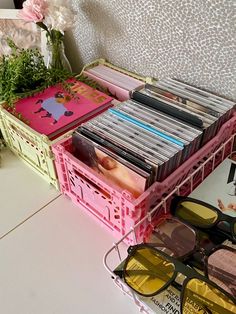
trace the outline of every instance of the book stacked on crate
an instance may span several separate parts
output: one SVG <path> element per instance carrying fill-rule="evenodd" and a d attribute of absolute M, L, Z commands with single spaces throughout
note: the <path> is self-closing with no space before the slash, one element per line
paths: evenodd
<path fill-rule="evenodd" d="M 77 204 L 81 204 L 118 236 L 123 235 L 141 219 L 146 213 L 187 176 L 192 172 L 223 143 L 231 137 L 236 131 L 236 117 L 234 113 L 234 103 L 212 94 L 198 90 L 189 92 L 188 99 L 184 97 L 185 88 L 181 97 L 177 100 L 174 93 L 169 91 L 167 86 L 161 88 L 165 94 L 159 92 L 161 81 L 154 85 L 147 84 L 143 87 L 139 87 L 131 93 L 131 98 L 112 107 L 81 125 L 73 132 L 72 137 L 61 141 L 54 145 L 55 162 L 60 179 L 61 191 L 68 196 Z M 212 170 L 208 169 L 200 179 L 193 183 L 195 187 Z M 231 146 L 227 144 L 224 151 L 224 157 Z M 143 228 L 140 227 L 138 237 L 142 237 Z M 183 84 L 175 81 L 177 85 Z M 205 96 L 199 96 L 201 92 Z"/>
<path fill-rule="evenodd" d="M 116 66 L 108 62 L 103 59 L 99 59 L 85 66 L 80 74 L 91 80 L 97 82 L 100 86 L 104 88 L 106 93 L 110 95 L 114 98 L 120 101 L 126 100 L 130 98 L 130 92 L 135 88 L 144 86 L 145 83 L 152 83 L 154 80 L 148 77 L 143 77 L 131 72 Z"/>
<path fill-rule="evenodd" d="M 111 104 L 112 98 L 101 92 L 96 90 L 85 84 L 75 79 L 71 79 L 63 83 L 52 86 L 33 96 L 22 99 L 16 102 L 15 106 L 16 112 L 29 122 L 29 126 L 36 131 L 47 136 L 51 140 L 66 132 L 107 109 Z"/>
<path fill-rule="evenodd" d="M 58 188 L 58 183 L 53 154 L 50 146 L 59 139 L 68 137 L 77 126 L 100 113 L 110 107 L 113 98 L 73 78 L 53 86 L 48 87 L 44 91 L 37 93 L 32 96 L 20 99 L 15 104 L 14 114 L 17 116 L 11 115 L 11 109 L 6 106 L 7 104 L 1 106 L 0 113 L 1 117 L 0 122 L 0 127 L 7 145 L 20 157 L 29 164 L 49 182 Z M 17 117 L 21 117 L 20 121 Z"/>

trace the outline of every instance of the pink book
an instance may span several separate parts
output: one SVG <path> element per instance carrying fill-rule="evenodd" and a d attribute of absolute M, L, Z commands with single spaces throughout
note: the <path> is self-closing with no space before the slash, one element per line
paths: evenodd
<path fill-rule="evenodd" d="M 61 83 L 46 89 L 42 92 L 38 93 L 33 96 L 21 99 L 16 104 L 16 112 L 20 113 L 24 118 L 29 121 L 29 126 L 38 132 L 46 135 L 51 139 L 53 139 L 75 127 L 111 106 L 111 102 L 113 98 L 81 82 L 74 79 L 67 80 L 68 88 L 74 93 L 74 96 L 63 87 Z"/>
<path fill-rule="evenodd" d="M 144 82 L 142 82 L 136 79 L 125 74 L 108 67 L 104 65 L 99 65 L 94 67 L 87 70 L 85 71 L 97 77 L 113 84 L 125 90 L 130 91 L 140 86 L 144 86 Z"/>
<path fill-rule="evenodd" d="M 124 101 L 129 99 L 130 98 L 129 91 L 109 82 L 90 73 L 91 72 L 84 71 L 83 74 L 87 77 L 95 81 L 101 86 L 107 89 L 111 96 L 120 101 Z"/>

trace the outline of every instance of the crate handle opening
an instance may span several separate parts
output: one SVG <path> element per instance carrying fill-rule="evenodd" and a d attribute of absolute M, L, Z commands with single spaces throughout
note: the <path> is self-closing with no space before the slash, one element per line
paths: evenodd
<path fill-rule="evenodd" d="M 86 177 L 81 173 L 77 170 L 75 169 L 73 169 L 74 173 L 79 177 L 82 183 L 86 182 L 86 184 L 88 184 L 97 190 L 95 190 L 95 193 L 100 194 L 102 194 L 102 197 L 107 199 L 111 199 L 111 195 L 105 190 L 101 187 L 96 185 L 96 183 L 95 183 L 87 177 Z"/>

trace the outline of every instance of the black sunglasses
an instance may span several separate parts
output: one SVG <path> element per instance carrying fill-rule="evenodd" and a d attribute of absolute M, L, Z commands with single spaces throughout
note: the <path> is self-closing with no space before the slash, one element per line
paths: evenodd
<path fill-rule="evenodd" d="M 232 217 L 223 213 L 217 208 L 209 204 L 199 200 L 192 198 L 180 196 L 175 196 L 172 200 L 171 204 L 170 209 L 171 214 L 176 217 L 182 221 L 196 227 L 203 229 L 208 232 L 217 235 L 217 232 L 226 238 L 224 239 L 230 239 L 234 243 L 236 243 L 236 217 Z"/>
<path fill-rule="evenodd" d="M 181 311 L 182 314 L 197 313 L 202 311 L 206 313 L 223 314 L 236 314 L 236 299 L 229 294 L 213 282 L 200 274 L 192 268 L 187 266 L 173 257 L 147 244 L 139 244 L 139 245 L 128 247 L 128 256 L 125 261 L 123 271 L 123 277 L 126 284 L 140 295 L 148 297 L 156 295 L 165 290 L 168 286 L 172 285 L 176 288 L 181 291 L 180 297 Z M 182 285 L 181 285 L 176 282 L 176 278 L 179 273 L 185 276 Z"/>
<path fill-rule="evenodd" d="M 176 218 L 172 217 L 169 215 L 165 215 L 150 224 L 145 231 L 144 242 L 163 251 L 169 255 L 176 257 L 178 260 L 204 271 L 205 276 L 215 282 L 223 288 L 229 293 L 236 297 L 236 250 L 228 246 L 216 244 L 212 241 L 211 236 L 204 232 L 188 225 Z"/>

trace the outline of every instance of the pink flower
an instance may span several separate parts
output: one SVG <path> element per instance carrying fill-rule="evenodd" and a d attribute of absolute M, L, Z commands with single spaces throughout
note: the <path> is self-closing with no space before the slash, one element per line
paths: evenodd
<path fill-rule="evenodd" d="M 35 22 L 42 22 L 42 21 L 44 18 L 47 7 L 47 2 L 44 0 L 28 0 L 23 3 L 23 9 L 19 12 L 18 16 L 23 19 L 27 21 Z"/>

